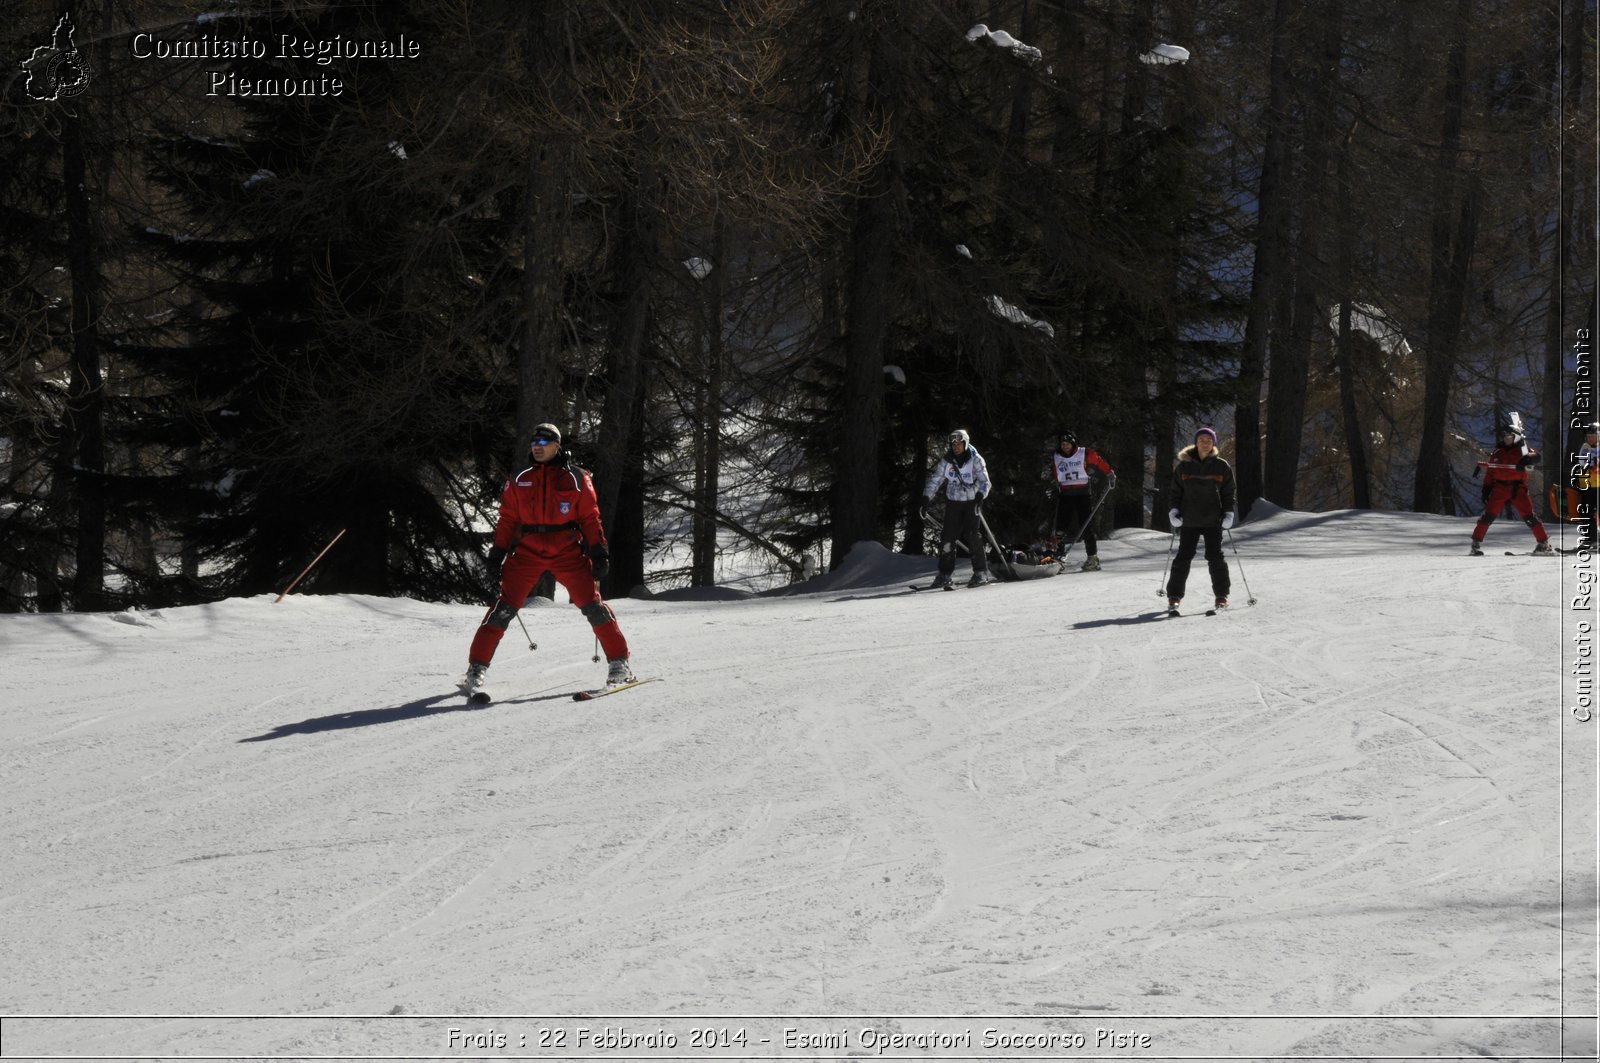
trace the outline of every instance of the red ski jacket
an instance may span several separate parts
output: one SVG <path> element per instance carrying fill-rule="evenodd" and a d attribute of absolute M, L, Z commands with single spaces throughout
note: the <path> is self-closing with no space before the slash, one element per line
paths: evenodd
<path fill-rule="evenodd" d="M 573 463 L 564 449 L 551 462 L 534 465 L 508 480 L 502 496 L 493 545 L 508 550 L 515 547 L 524 552 L 535 552 L 548 557 L 557 556 L 574 546 L 578 549 L 606 544 L 597 498 L 589 472 Z"/>
<path fill-rule="evenodd" d="M 1525 483 L 1529 480 L 1528 467 L 1538 463 L 1538 452 L 1530 449 L 1525 450 L 1522 444 L 1509 447 L 1501 447 L 1495 450 L 1487 460 L 1477 463 L 1484 471 L 1484 481 L 1486 485 L 1501 483 Z"/>

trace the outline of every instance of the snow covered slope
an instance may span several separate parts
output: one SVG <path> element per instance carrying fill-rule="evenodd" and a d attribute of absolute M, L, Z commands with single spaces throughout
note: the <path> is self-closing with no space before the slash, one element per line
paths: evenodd
<path fill-rule="evenodd" d="M 1503 557 L 1532 543 L 1514 521 L 1495 527 L 1484 559 L 1464 556 L 1469 521 L 1420 515 L 1276 512 L 1235 530 L 1233 611 L 1158 620 L 1168 536 L 1132 530 L 1103 543 L 1104 570 L 968 592 L 909 594 L 933 563 L 859 546 L 847 567 L 779 597 L 617 602 L 638 671 L 665 681 L 582 706 L 568 695 L 603 678 L 587 624 L 566 604 L 526 610 L 536 653 L 513 624 L 491 673 L 497 704 L 469 711 L 452 689 L 481 610 L 359 597 L 267 597 L 161 612 L 0 618 L 3 845 L 0 988 L 5 1055 L 597 1056 L 593 1032 L 608 1028 L 629 1057 L 717 1055 L 690 1031 L 710 1026 L 732 1054 L 795 1057 L 964 1055 L 968 1058 L 1595 1054 L 1595 727 L 1568 712 L 1582 645 L 1578 558 Z M 1192 576 L 1190 602 L 1208 598 L 1203 561 Z"/>

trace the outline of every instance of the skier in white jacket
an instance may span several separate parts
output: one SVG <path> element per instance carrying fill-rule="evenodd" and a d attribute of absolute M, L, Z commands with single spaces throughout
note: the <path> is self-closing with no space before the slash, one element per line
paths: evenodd
<path fill-rule="evenodd" d="M 990 582 L 979 518 L 983 501 L 991 488 L 984 459 L 971 444 L 969 434 L 963 429 L 956 429 L 949 436 L 949 448 L 930 477 L 923 493 L 922 510 L 925 519 L 933 500 L 942 484 L 947 497 L 935 587 L 951 587 L 956 558 L 955 547 L 958 540 L 967 544 L 972 561 L 973 574 L 968 583 L 969 587 L 982 586 Z"/>

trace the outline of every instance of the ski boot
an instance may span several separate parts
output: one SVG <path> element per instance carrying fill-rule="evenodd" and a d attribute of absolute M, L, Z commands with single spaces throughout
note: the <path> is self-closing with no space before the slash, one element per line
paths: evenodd
<path fill-rule="evenodd" d="M 1174 617 L 1180 615 L 1179 610 L 1180 598 L 1168 598 L 1168 604 L 1167 615 Z"/>
<path fill-rule="evenodd" d="M 486 677 L 488 665 L 480 663 L 470 663 L 465 676 L 458 682 L 458 690 L 472 702 L 477 703 L 485 703 L 489 701 L 489 694 L 483 689 Z"/>
<path fill-rule="evenodd" d="M 936 575 L 932 582 L 931 589 L 949 589 L 953 587 L 953 580 L 951 574 L 941 573 Z"/>
<path fill-rule="evenodd" d="M 1089 572 L 1098 571 L 1102 568 L 1097 554 L 1091 554 L 1080 567 L 1080 571 Z"/>
<path fill-rule="evenodd" d="M 1227 608 L 1229 603 L 1227 597 L 1223 596 L 1219 596 L 1215 599 L 1214 610 L 1222 610 Z"/>
<path fill-rule="evenodd" d="M 1470 547 L 1469 556 L 1484 556 L 1479 541 L 1473 540 Z"/>
<path fill-rule="evenodd" d="M 1546 540 L 1539 543 L 1532 552 L 1533 555 L 1540 556 L 1552 555 L 1555 551 L 1549 541 Z"/>
<path fill-rule="evenodd" d="M 985 586 L 994 582 L 987 572 L 974 572 L 967 584 L 967 587 L 974 588 Z"/>
<path fill-rule="evenodd" d="M 632 672 L 628 658 L 614 658 L 608 660 L 608 672 L 606 684 L 607 687 L 629 684 L 637 681 L 637 676 Z"/>

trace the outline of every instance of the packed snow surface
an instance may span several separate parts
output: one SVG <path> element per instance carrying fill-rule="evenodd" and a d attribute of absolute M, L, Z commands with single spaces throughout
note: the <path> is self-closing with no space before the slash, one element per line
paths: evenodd
<path fill-rule="evenodd" d="M 244 1056 L 1002 1058 L 1589 1056 L 1595 1053 L 1595 728 L 1569 711 L 1582 634 L 1573 595 L 1594 572 L 1579 557 L 1504 557 L 1533 543 L 1517 521 L 1496 524 L 1482 559 L 1465 556 L 1470 520 L 1415 515 L 1267 512 L 1233 532 L 1233 609 L 1209 618 L 1205 564 L 1196 564 L 1182 618 L 1159 619 L 1168 535 L 1125 530 L 1101 544 L 1104 569 L 973 590 L 911 594 L 934 564 L 862 543 L 840 569 L 779 594 L 709 602 L 689 593 L 614 603 L 640 674 L 663 680 L 584 705 L 569 695 L 603 680 L 588 625 L 566 602 L 524 610 L 536 652 L 513 624 L 490 673 L 495 705 L 469 711 L 453 688 L 482 609 L 363 597 L 267 596 L 164 611 L 0 617 L 4 752 L 0 978 L 5 1056 Z"/>

